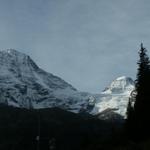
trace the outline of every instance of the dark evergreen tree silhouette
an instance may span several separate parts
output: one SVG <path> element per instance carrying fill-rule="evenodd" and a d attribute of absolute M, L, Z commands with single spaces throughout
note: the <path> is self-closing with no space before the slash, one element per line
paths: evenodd
<path fill-rule="evenodd" d="M 143 47 L 143 44 L 141 44 L 141 48 L 139 52 L 140 59 L 138 62 L 139 67 L 138 70 L 136 84 L 136 89 L 137 93 L 136 100 L 134 106 L 135 123 L 135 127 L 137 132 L 135 132 L 140 134 L 138 135 L 142 137 L 149 136 L 150 132 L 149 127 L 150 123 L 150 116 L 149 118 L 150 110 L 150 65 L 149 58 L 147 54 L 147 50 Z"/>
<path fill-rule="evenodd" d="M 128 129 L 128 131 L 129 129 L 131 133 L 133 126 L 132 127 L 133 122 L 134 114 L 134 109 L 132 105 L 131 98 L 129 98 L 128 106 L 127 107 L 127 111 L 126 116 L 127 114 L 127 121 L 126 119 L 127 123 L 128 124 L 126 124 Z"/>
<path fill-rule="evenodd" d="M 133 105 L 135 101 L 135 95 L 136 91 L 134 90 L 131 94 L 129 100 L 127 108 L 126 116 L 127 116 L 125 124 L 125 131 L 129 139 L 132 139 L 130 140 L 134 139 L 135 132 L 134 134 L 135 130 L 135 116 L 134 109 Z"/>
<path fill-rule="evenodd" d="M 129 99 L 129 101 L 127 112 L 127 128 L 129 133 L 130 131 L 130 136 L 132 133 L 133 138 L 136 139 L 143 139 L 149 137 L 150 137 L 150 97 L 150 63 L 149 58 L 147 54 L 147 50 L 143 47 L 143 44 L 141 44 L 141 48 L 139 52 L 139 56 L 140 58 L 137 64 L 138 64 L 138 70 L 135 88 L 137 94 L 136 95 L 135 102 L 133 107 L 131 106 L 131 102 Z"/>

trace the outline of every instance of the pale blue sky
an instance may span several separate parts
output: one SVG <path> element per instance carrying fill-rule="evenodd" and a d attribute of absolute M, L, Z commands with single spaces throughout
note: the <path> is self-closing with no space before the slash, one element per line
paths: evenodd
<path fill-rule="evenodd" d="M 134 78 L 136 73 L 137 51 L 141 42 L 143 42 L 147 49 L 150 49 L 150 0 L 0 0 L 0 49 L 13 48 L 30 55 L 39 66 L 47 71 L 59 76 L 80 90 L 84 91 L 95 92 L 97 93 L 104 89 L 112 80 L 119 76 L 125 75 L 126 76 L 130 76 Z"/>

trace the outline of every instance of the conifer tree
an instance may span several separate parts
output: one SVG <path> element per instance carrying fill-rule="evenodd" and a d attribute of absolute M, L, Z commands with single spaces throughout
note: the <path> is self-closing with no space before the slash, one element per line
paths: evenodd
<path fill-rule="evenodd" d="M 126 121 L 125 126 L 127 133 L 127 134 L 131 139 L 133 137 L 134 133 L 133 134 L 134 128 L 134 109 L 133 104 L 132 97 L 130 97 L 129 100 L 127 108 L 126 117 Z"/>
<path fill-rule="evenodd" d="M 130 97 L 129 100 L 127 108 L 127 114 L 126 114 L 128 122 L 132 122 L 133 118 L 134 109 L 131 102 L 131 101 Z"/>
<path fill-rule="evenodd" d="M 135 106 L 131 109 L 130 105 L 131 105 L 129 101 L 128 110 L 128 116 L 127 120 L 128 128 L 132 128 L 132 131 L 134 138 L 138 139 L 142 139 L 148 137 L 150 137 L 150 115 L 149 117 L 150 111 L 150 72 L 150 65 L 149 58 L 147 54 L 147 50 L 143 47 L 143 44 L 141 44 L 141 48 L 139 52 L 139 56 L 140 58 L 138 62 L 138 70 L 135 89 L 137 94 L 136 97 L 134 105 Z M 131 120 L 132 117 L 132 122 Z"/>

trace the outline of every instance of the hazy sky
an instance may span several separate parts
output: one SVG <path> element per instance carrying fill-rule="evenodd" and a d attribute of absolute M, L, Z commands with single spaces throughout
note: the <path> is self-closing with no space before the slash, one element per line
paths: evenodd
<path fill-rule="evenodd" d="M 47 71 L 59 76 L 71 84 L 78 89 L 83 91 L 100 92 L 115 78 L 123 75 L 135 78 L 136 71 L 137 53 L 140 43 L 143 42 L 147 49 L 150 49 L 150 0 L 0 0 L 0 49 L 13 48 L 30 55 L 39 66 Z"/>

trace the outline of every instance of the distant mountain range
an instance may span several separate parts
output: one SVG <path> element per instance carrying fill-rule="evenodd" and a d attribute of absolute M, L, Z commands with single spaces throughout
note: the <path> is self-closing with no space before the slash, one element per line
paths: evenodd
<path fill-rule="evenodd" d="M 114 110 L 114 112 L 119 114 L 125 117 L 126 108 L 131 91 L 134 89 L 134 82 L 131 78 L 127 77 L 120 77 L 113 81 L 102 93 L 98 94 L 93 94 L 85 92 L 81 92 L 76 89 L 71 85 L 62 79 L 52 74 L 45 71 L 38 67 L 34 61 L 27 55 L 17 51 L 13 49 L 7 49 L 9 50 L 0 51 L 0 103 L 16 107 L 26 108 L 30 109 L 31 108 L 39 109 L 37 108 L 45 108 L 58 107 L 70 111 L 77 113 L 83 112 L 87 112 L 95 115 L 103 112 L 108 109 Z"/>

